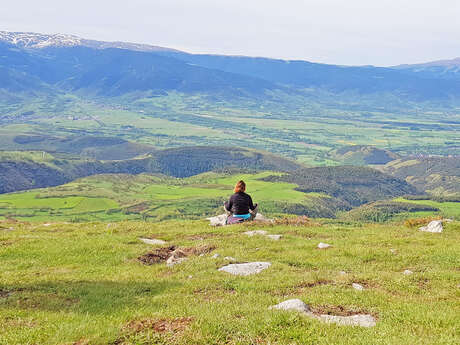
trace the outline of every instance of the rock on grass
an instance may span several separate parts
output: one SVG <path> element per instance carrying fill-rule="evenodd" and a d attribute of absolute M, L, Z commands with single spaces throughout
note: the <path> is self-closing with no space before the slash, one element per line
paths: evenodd
<path fill-rule="evenodd" d="M 229 273 L 235 275 L 246 276 L 259 273 L 271 266 L 271 263 L 267 262 L 249 262 L 251 263 L 234 264 L 230 264 L 225 266 L 218 269 L 218 271 L 221 271 Z"/>

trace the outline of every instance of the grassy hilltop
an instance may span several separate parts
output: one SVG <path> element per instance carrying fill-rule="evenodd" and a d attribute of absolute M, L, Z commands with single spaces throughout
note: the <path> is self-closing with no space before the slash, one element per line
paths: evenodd
<path fill-rule="evenodd" d="M 70 224 L 62 223 L 29 225 L 21 223 L 0 223 L 0 343 L 11 345 L 22 344 L 113 344 L 339 344 L 459 344 L 458 325 L 460 321 L 459 286 L 460 223 L 448 223 L 441 234 L 423 233 L 400 224 L 353 226 L 304 222 L 300 219 L 289 224 L 211 228 L 202 221 L 171 221 L 153 224 L 136 222 Z M 308 304 L 314 312 L 347 315 L 370 313 L 378 320 L 374 328 L 331 325 L 291 312 L 268 310 L 270 306 L 291 298 L 299 298 Z M 138 258 L 158 248 L 141 242 L 140 237 L 158 238 L 189 252 L 187 261 L 168 268 L 163 262 L 145 266 Z M 267 261 L 273 265 L 258 275 L 239 277 L 216 270 L 230 262 L 244 262 Z M 242 233 L 247 230 L 264 229 L 269 233 L 284 235 L 278 242 L 263 236 L 248 237 Z M 316 249 L 318 242 L 330 243 L 332 247 L 326 250 Z M 352 283 L 358 283 L 366 287 L 364 291 L 353 290 Z M 414 271 L 410 276 L 402 273 L 407 269 Z"/>

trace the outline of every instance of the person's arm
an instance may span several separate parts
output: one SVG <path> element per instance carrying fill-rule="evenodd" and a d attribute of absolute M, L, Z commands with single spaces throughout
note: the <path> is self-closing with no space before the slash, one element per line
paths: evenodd
<path fill-rule="evenodd" d="M 249 208 L 250 210 L 254 210 L 256 208 L 257 204 L 255 206 L 253 203 L 251 196 L 248 195 L 249 199 Z"/>
<path fill-rule="evenodd" d="M 225 204 L 224 204 L 227 211 L 231 212 L 233 205 L 233 196 L 231 196 L 229 200 L 230 201 L 225 202 Z"/>

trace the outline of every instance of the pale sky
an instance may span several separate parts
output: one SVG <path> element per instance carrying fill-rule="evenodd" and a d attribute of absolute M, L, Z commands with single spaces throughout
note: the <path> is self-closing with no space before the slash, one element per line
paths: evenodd
<path fill-rule="evenodd" d="M 1 0 L 0 15 L 0 30 L 74 34 L 89 39 L 143 43 L 179 49 L 194 53 L 204 53 L 259 56 L 348 65 L 368 65 L 386 66 L 460 57 L 460 0 L 223 0 L 80 0 L 76 1 L 54 0 Z"/>

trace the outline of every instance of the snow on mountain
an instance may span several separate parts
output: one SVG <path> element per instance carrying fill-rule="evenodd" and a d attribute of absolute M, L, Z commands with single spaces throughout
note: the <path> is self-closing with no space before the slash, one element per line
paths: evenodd
<path fill-rule="evenodd" d="M 49 47 L 63 47 L 82 46 L 99 49 L 114 48 L 125 49 L 139 51 L 171 51 L 179 52 L 176 50 L 155 46 L 143 44 L 120 42 L 108 42 L 84 39 L 73 35 L 59 34 L 45 34 L 25 32 L 16 32 L 0 31 L 0 41 L 6 42 L 22 48 L 33 49 L 41 49 Z"/>

